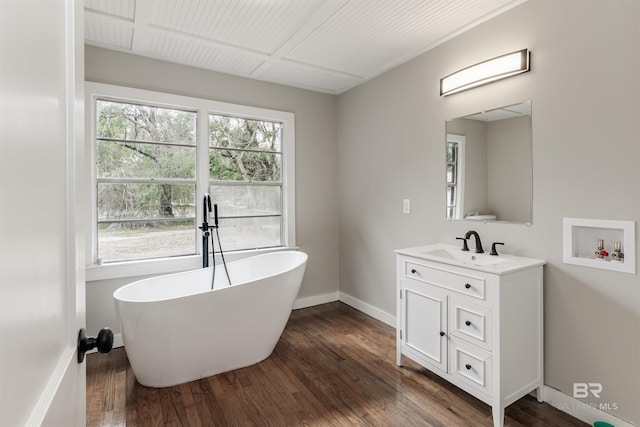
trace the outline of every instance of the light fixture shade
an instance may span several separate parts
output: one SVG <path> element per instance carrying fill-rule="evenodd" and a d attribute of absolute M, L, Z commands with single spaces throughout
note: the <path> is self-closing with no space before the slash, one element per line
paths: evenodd
<path fill-rule="evenodd" d="M 445 77 L 440 80 L 440 95 L 445 96 L 469 89 L 511 76 L 529 71 L 530 67 L 530 53 L 528 49 L 518 51 L 503 55 L 468 67 L 451 74 Z"/>

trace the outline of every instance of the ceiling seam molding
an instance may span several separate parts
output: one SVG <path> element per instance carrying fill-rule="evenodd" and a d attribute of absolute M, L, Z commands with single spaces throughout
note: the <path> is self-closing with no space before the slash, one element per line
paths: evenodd
<path fill-rule="evenodd" d="M 301 28 L 300 28 L 279 47 L 269 56 L 274 59 L 282 59 L 296 47 L 327 22 L 333 16 L 337 13 L 347 4 L 349 0 L 344 0 L 341 4 L 335 5 L 331 2 L 322 3 L 321 7 L 315 11 L 314 15 L 310 21 L 306 21 Z M 267 69 L 271 67 L 271 63 L 265 62 L 250 74 L 257 77 L 262 75 Z M 360 78 L 360 77 L 338 71 L 338 73 L 352 77 Z M 337 70 L 326 70 L 334 72 Z"/>

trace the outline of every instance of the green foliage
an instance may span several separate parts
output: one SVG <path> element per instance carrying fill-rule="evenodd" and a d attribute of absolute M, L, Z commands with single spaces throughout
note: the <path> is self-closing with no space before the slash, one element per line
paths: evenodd
<path fill-rule="evenodd" d="M 191 112 L 101 100 L 97 104 L 97 175 L 99 179 L 180 179 L 195 180 L 196 162 L 196 114 Z M 209 115 L 209 170 L 211 178 L 216 180 L 250 182 L 281 182 L 282 124 L 273 122 Z M 190 184 L 123 182 L 100 182 L 98 186 L 98 221 L 129 220 L 150 220 L 143 222 L 119 223 L 124 227 L 152 226 L 160 223 L 153 219 L 195 217 L 195 184 Z M 259 202 L 261 192 L 254 193 L 249 187 L 242 191 L 242 202 L 226 203 L 231 205 L 240 203 L 254 209 L 258 206 L 266 206 L 268 202 Z M 270 207 L 270 212 L 278 207 Z"/>
<path fill-rule="evenodd" d="M 97 137 L 118 139 L 132 141 L 150 141 L 191 145 L 195 145 L 195 132 L 196 114 L 192 112 L 155 107 L 106 101 L 98 101 Z"/>
<path fill-rule="evenodd" d="M 138 220 L 142 219 L 167 217 L 170 215 L 163 215 L 163 200 L 171 200 L 172 215 L 179 218 L 195 216 L 194 204 L 195 200 L 195 191 L 193 185 L 168 185 L 149 183 L 104 183 L 98 185 L 98 217 L 99 221 L 120 220 Z"/>
<path fill-rule="evenodd" d="M 168 179 L 195 179 L 195 161 L 196 157 L 195 142 L 195 113 L 152 107 L 105 101 L 98 101 L 97 106 L 97 178 L 145 178 Z M 190 185 L 123 183 L 113 184 L 100 184 L 98 194 L 98 215 L 101 220 L 128 219 L 193 216 L 195 185 Z"/>
<path fill-rule="evenodd" d="M 210 115 L 209 126 L 209 144 L 210 148 L 209 161 L 210 176 L 214 179 L 249 182 L 262 181 L 279 181 L 281 177 L 281 147 L 282 125 L 278 123 L 237 118 L 214 115 Z"/>

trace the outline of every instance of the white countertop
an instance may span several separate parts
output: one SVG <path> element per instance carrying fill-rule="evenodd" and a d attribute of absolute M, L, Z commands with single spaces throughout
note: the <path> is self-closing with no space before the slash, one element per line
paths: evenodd
<path fill-rule="evenodd" d="M 468 251 L 462 251 L 460 246 L 439 243 L 435 244 L 396 250 L 395 253 L 441 263 L 501 275 L 537 266 L 545 265 L 546 261 L 539 259 L 523 257 L 500 253 L 496 256 L 489 255 L 489 252 L 479 254 L 475 253 L 472 249 Z"/>

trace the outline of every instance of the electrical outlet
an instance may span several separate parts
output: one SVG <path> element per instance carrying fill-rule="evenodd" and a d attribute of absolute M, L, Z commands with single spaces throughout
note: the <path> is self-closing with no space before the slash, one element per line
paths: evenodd
<path fill-rule="evenodd" d="M 410 199 L 403 199 L 403 213 L 406 214 L 410 214 L 411 210 L 411 203 Z"/>

